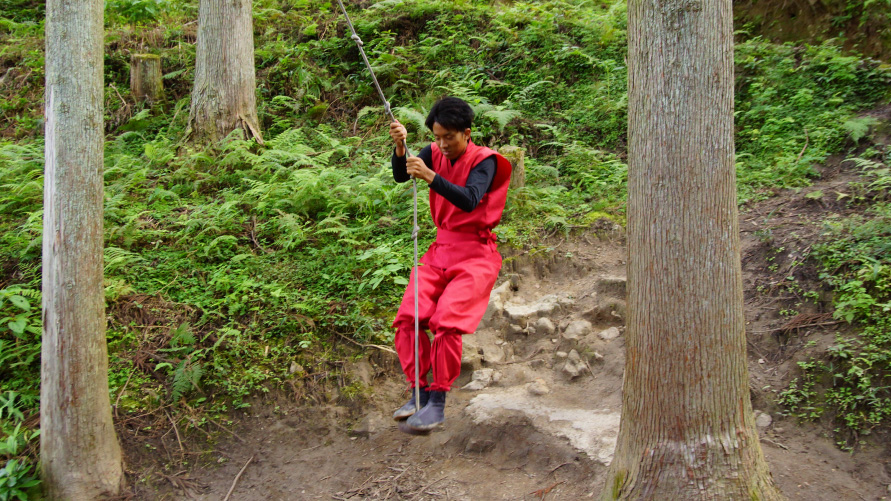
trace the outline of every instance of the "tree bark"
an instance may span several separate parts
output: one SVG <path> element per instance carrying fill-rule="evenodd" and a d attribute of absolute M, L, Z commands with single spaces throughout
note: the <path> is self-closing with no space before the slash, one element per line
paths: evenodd
<path fill-rule="evenodd" d="M 749 394 L 744 321 L 733 140 L 733 36 L 731 0 L 629 0 L 628 12 L 629 68 L 628 313 L 623 411 L 615 458 L 610 468 L 601 499 L 683 499 L 748 500 L 783 499 L 770 476 L 757 436 Z"/>
<path fill-rule="evenodd" d="M 200 0 L 196 53 L 196 74 L 192 97 L 188 134 L 194 142 L 217 142 L 236 129 L 243 130 L 246 138 L 252 137 L 263 144 L 256 108 L 256 87 L 251 0 Z"/>
<path fill-rule="evenodd" d="M 108 386 L 103 277 L 103 68 L 104 33 L 102 0 L 48 0 L 46 9 L 45 166 L 43 260 L 43 329 L 41 375 L 41 468 L 47 498 L 55 500 L 84 500 L 119 494 L 123 480 L 121 451 L 113 426 Z"/>
<path fill-rule="evenodd" d="M 152 102 L 159 100 L 163 94 L 163 87 L 161 61 L 160 56 L 151 54 L 132 54 L 131 59 L 130 77 L 131 94 L 135 101 L 140 101 L 145 100 Z"/>

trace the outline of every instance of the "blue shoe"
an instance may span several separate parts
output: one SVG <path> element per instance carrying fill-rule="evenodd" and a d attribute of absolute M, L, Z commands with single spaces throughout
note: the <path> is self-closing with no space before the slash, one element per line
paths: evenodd
<path fill-rule="evenodd" d="M 441 425 L 444 421 L 444 411 L 446 396 L 446 391 L 429 391 L 429 398 L 427 404 L 418 412 L 413 415 L 407 420 L 406 424 L 411 428 L 418 431 L 429 431 Z"/>
<path fill-rule="evenodd" d="M 422 408 L 428 404 L 429 393 L 426 387 L 420 389 L 419 393 L 420 401 L 420 406 L 415 406 L 415 393 L 414 388 L 412 388 L 411 397 L 408 402 L 394 412 L 393 417 L 394 420 L 399 421 L 403 420 L 415 414 L 418 408 Z"/>

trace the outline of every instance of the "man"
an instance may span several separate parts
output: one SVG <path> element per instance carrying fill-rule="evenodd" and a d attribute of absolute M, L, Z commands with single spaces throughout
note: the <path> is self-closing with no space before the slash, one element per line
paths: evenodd
<path fill-rule="evenodd" d="M 500 221 L 506 199 L 511 170 L 510 162 L 493 150 L 475 145 L 471 140 L 471 123 L 475 113 L 465 101 L 447 96 L 432 107 L 425 123 L 435 136 L 435 142 L 421 150 L 418 156 L 407 159 L 403 141 L 407 135 L 405 128 L 398 122 L 391 123 L 390 134 L 397 145 L 391 160 L 394 178 L 398 182 L 405 182 L 414 177 L 428 183 L 431 214 L 437 229 L 436 239 L 421 259 L 418 301 L 419 323 L 420 411 L 416 412 L 414 390 L 410 400 L 393 414 L 395 420 L 407 420 L 408 427 L 420 431 L 431 430 L 444 422 L 445 396 L 460 373 L 462 344 L 462 335 L 474 332 L 486 310 L 490 293 L 502 265 L 502 258 L 497 251 L 493 229 Z M 414 362 L 414 272 L 411 278 L 393 324 L 396 329 L 395 346 L 405 375 L 412 388 L 415 383 Z M 432 366 L 434 380 L 428 385 L 426 375 Z M 429 329 L 433 335 L 432 345 L 425 331 Z"/>

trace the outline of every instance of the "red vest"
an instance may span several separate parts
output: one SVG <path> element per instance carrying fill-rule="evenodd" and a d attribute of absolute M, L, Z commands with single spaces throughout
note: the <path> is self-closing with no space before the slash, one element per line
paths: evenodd
<path fill-rule="evenodd" d="M 485 239 L 494 239 L 491 232 L 500 222 L 505 205 L 511 172 L 511 166 L 508 160 L 493 150 L 480 146 L 469 141 L 466 150 L 454 164 L 444 155 L 435 143 L 431 145 L 433 168 L 437 175 L 458 186 L 465 186 L 471 169 L 485 159 L 494 155 L 496 160 L 497 169 L 489 190 L 484 194 L 476 208 L 470 212 L 463 211 L 431 189 L 429 193 L 432 218 L 438 229 L 475 234 Z"/>

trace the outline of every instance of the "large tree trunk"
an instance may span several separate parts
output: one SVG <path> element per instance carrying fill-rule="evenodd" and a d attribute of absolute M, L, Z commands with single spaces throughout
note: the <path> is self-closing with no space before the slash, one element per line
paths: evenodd
<path fill-rule="evenodd" d="M 41 376 L 41 449 L 42 473 L 48 500 L 84 500 L 119 494 L 123 480 L 121 451 L 113 426 L 108 386 L 103 275 L 103 64 L 104 36 L 102 0 L 48 0 L 46 9 L 45 170 L 43 255 L 43 330 Z"/>
<path fill-rule="evenodd" d="M 623 410 L 615 457 L 608 474 L 602 499 L 717 500 L 781 499 L 766 465 L 755 428 L 748 387 L 733 139 L 733 44 L 731 0 L 630 0 L 628 8 L 629 71 L 628 314 Z"/>
<path fill-rule="evenodd" d="M 189 133 L 195 142 L 216 142 L 238 128 L 243 130 L 246 137 L 254 137 L 258 142 L 262 142 L 256 108 L 256 90 L 251 0 L 200 0 L 196 54 L 196 74 L 192 97 L 189 124 Z"/>

